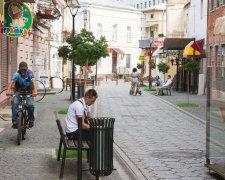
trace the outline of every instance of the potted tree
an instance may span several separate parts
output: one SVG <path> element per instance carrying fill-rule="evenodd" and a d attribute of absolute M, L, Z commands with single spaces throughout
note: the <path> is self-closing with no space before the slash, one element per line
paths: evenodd
<path fill-rule="evenodd" d="M 67 46 L 63 46 L 59 48 L 58 52 L 60 57 L 64 57 L 69 59 L 70 60 L 75 60 L 75 64 L 81 66 L 85 66 L 85 77 L 84 92 L 86 88 L 86 86 L 87 76 L 88 68 L 86 67 L 95 65 L 99 59 L 103 57 L 104 58 L 109 55 L 107 49 L 108 45 L 106 40 L 104 36 L 101 36 L 99 40 L 98 40 L 94 37 L 93 33 L 86 30 L 87 29 L 82 29 L 80 33 L 75 35 L 76 36 L 70 36 L 65 40 L 68 44 Z"/>

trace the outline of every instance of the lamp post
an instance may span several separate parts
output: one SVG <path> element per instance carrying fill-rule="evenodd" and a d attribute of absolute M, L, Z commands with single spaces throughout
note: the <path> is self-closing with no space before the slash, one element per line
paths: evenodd
<path fill-rule="evenodd" d="M 151 78 L 150 80 L 151 76 L 151 57 L 152 53 L 151 55 L 152 48 L 152 44 L 154 40 L 153 37 L 150 37 L 150 41 L 149 39 L 150 45 L 150 49 L 149 62 L 149 88 L 151 88 Z"/>
<path fill-rule="evenodd" d="M 72 16 L 73 23 L 71 24 L 73 24 L 72 31 L 72 36 L 76 35 L 75 34 L 75 17 L 77 14 L 78 10 L 80 7 L 77 2 L 76 0 L 66 0 L 67 5 L 69 8 L 70 12 Z M 75 100 L 75 60 L 73 55 L 72 66 L 72 99 L 74 103 Z"/>

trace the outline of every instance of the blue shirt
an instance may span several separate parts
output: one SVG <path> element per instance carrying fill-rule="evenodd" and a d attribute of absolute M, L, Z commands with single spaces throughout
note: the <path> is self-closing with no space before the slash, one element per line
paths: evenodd
<path fill-rule="evenodd" d="M 12 80 L 15 82 L 16 90 L 16 92 L 19 88 L 20 92 L 22 90 L 26 91 L 27 90 L 31 90 L 33 89 L 33 85 L 32 80 L 36 80 L 35 79 L 33 72 L 31 70 L 27 70 L 26 73 L 25 77 L 22 77 L 19 71 L 19 69 L 13 76 Z"/>

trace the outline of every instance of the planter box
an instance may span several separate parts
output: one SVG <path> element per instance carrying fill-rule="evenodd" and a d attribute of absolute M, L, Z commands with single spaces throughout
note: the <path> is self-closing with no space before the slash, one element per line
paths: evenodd
<path fill-rule="evenodd" d="M 97 78 L 97 80 L 102 81 L 105 79 L 103 78 Z"/>
<path fill-rule="evenodd" d="M 131 79 L 127 79 L 127 80 L 124 81 L 126 82 L 131 82 Z"/>
<path fill-rule="evenodd" d="M 114 78 L 110 80 L 114 81 L 117 81 L 119 79 Z"/>

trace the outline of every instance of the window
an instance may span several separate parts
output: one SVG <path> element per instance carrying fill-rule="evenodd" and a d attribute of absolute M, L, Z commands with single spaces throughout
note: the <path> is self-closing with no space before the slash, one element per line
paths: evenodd
<path fill-rule="evenodd" d="M 117 25 L 113 25 L 113 34 L 112 39 L 113 41 L 117 41 Z"/>
<path fill-rule="evenodd" d="M 137 4 L 137 9 L 139 9 L 139 4 Z"/>
<path fill-rule="evenodd" d="M 210 9 L 212 12 L 214 9 L 214 0 L 211 0 L 211 3 L 210 6 L 211 4 Z"/>
<path fill-rule="evenodd" d="M 126 57 L 126 68 L 130 68 L 130 54 L 127 54 Z"/>
<path fill-rule="evenodd" d="M 203 19 L 203 0 L 201 0 L 200 15 L 200 19 Z"/>
<path fill-rule="evenodd" d="M 129 26 L 127 26 L 127 42 L 131 42 L 131 27 Z"/>
<path fill-rule="evenodd" d="M 141 10 L 143 7 L 141 2 L 141 8 L 140 6 Z"/>
<path fill-rule="evenodd" d="M 149 1 L 149 7 L 151 7 L 151 1 Z"/>
<path fill-rule="evenodd" d="M 218 58 L 218 54 L 219 50 L 218 52 L 219 46 L 217 44 L 215 47 L 215 60 L 214 65 L 217 66 L 219 65 Z"/>
<path fill-rule="evenodd" d="M 223 5 L 225 5 L 225 0 L 223 0 Z"/>
<path fill-rule="evenodd" d="M 219 8 L 220 6 L 220 0 L 216 0 L 216 8 Z"/>
<path fill-rule="evenodd" d="M 155 6 L 155 0 L 153 0 L 153 6 Z"/>
<path fill-rule="evenodd" d="M 145 2 L 145 8 L 147 8 L 147 2 Z"/>
<path fill-rule="evenodd" d="M 150 17 L 153 18 L 154 18 L 154 14 L 150 14 Z"/>
<path fill-rule="evenodd" d="M 102 24 L 98 23 L 100 24 L 97 24 L 97 37 L 99 40 L 102 35 Z"/>
<path fill-rule="evenodd" d="M 154 30 L 151 30 L 151 34 L 150 32 L 152 38 L 154 38 Z"/>
<path fill-rule="evenodd" d="M 97 61 L 97 65 L 98 67 L 102 67 L 102 59 L 101 59 Z"/>
<path fill-rule="evenodd" d="M 164 3 L 164 0 L 162 0 L 162 3 Z"/>
<path fill-rule="evenodd" d="M 213 48 L 214 47 L 210 46 L 210 53 L 209 51 L 210 55 L 209 53 L 209 59 L 208 66 L 211 66 L 212 62 L 212 54 L 213 56 L 212 50 L 213 52 Z"/>
<path fill-rule="evenodd" d="M 224 43 L 221 47 L 221 66 L 225 66 L 225 45 Z"/>

